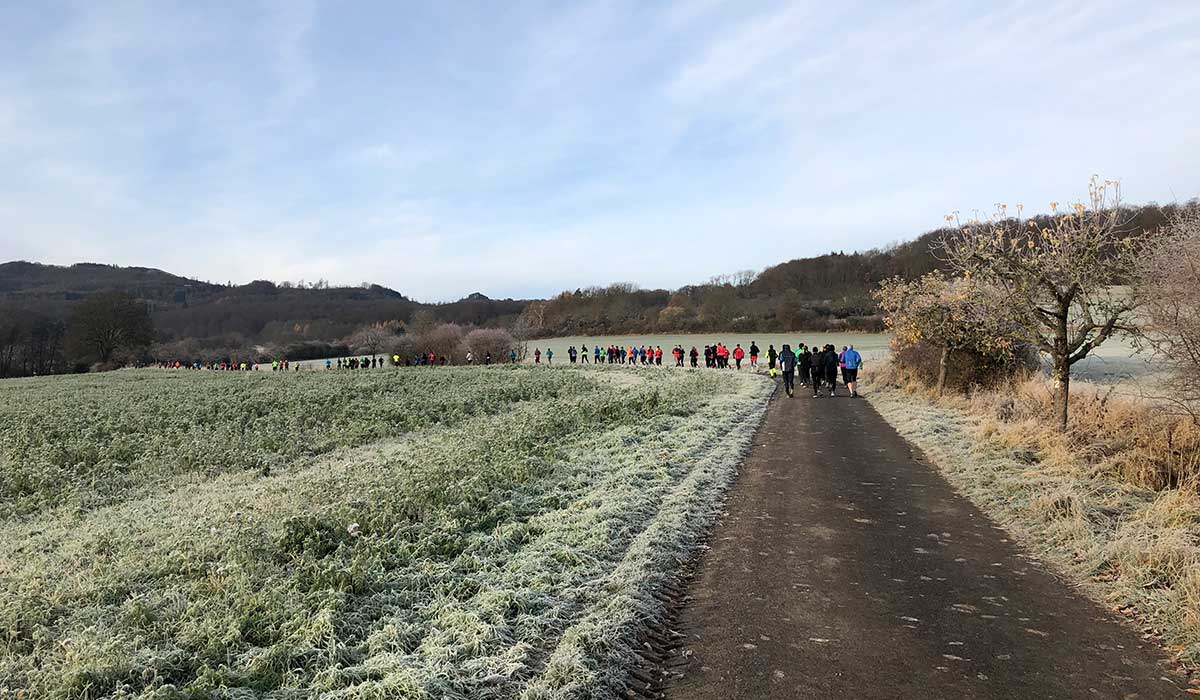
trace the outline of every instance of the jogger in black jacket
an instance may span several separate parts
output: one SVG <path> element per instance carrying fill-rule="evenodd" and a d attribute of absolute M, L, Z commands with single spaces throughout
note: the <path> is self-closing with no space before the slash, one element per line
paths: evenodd
<path fill-rule="evenodd" d="M 839 365 L 838 355 L 833 345 L 826 345 L 823 354 L 823 367 L 825 375 L 824 379 L 828 385 L 830 398 L 835 396 L 835 392 Z"/>
<path fill-rule="evenodd" d="M 778 357 L 779 364 L 783 375 L 785 391 L 789 397 L 794 396 L 794 374 L 796 367 L 796 356 L 791 349 L 789 345 L 785 344 L 782 349 Z"/>
<path fill-rule="evenodd" d="M 818 351 L 810 354 L 809 376 L 812 383 L 813 394 L 813 398 L 818 398 L 821 386 L 824 376 L 824 370 L 822 356 L 824 354 Z"/>

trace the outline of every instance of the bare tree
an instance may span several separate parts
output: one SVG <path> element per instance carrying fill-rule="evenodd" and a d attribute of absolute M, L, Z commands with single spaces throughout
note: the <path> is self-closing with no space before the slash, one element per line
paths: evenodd
<path fill-rule="evenodd" d="M 371 324 L 360 327 L 345 341 L 354 352 L 362 352 L 373 356 L 377 354 L 395 334 L 387 331 L 383 326 L 376 324 Z"/>
<path fill-rule="evenodd" d="M 1142 304 L 1142 324 L 1139 330 L 1139 340 L 1153 351 L 1155 357 L 1171 366 L 1172 392 L 1167 398 L 1188 412 L 1194 420 L 1200 420 L 1197 408 L 1200 403 L 1200 206 L 1189 206 L 1176 211 L 1161 232 L 1155 246 L 1139 258 L 1137 294 Z"/>
<path fill-rule="evenodd" d="M 1059 426 L 1064 431 L 1067 425 L 1071 368 L 1117 332 L 1131 330 L 1131 318 L 1137 302 L 1134 296 L 1112 287 L 1133 277 L 1142 236 L 1127 235 L 1120 219 L 1119 183 L 1092 178 L 1089 183 L 1089 203 L 1074 203 L 1068 211 L 1059 213 L 1057 203 L 1050 204 L 1053 216 L 1036 222 L 1010 217 L 1002 204 L 992 219 L 961 224 L 943 236 L 936 249 L 954 272 L 964 277 L 973 277 L 1001 288 L 1029 334 L 1030 340 L 1051 359 Z"/>
<path fill-rule="evenodd" d="M 509 332 L 501 329 L 475 329 L 466 334 L 464 341 L 466 348 L 476 356 L 478 362 L 482 363 L 489 353 L 495 362 L 507 362 L 510 351 L 516 349 L 518 342 Z"/>
<path fill-rule="evenodd" d="M 746 269 L 748 270 L 741 270 L 733 274 L 733 285 L 739 287 L 744 287 L 749 285 L 757 279 L 758 275 L 757 271 Z"/>
<path fill-rule="evenodd" d="M 547 302 L 541 301 L 531 301 L 525 308 L 520 315 L 518 322 L 525 328 L 533 332 L 541 330 L 544 326 L 547 306 Z"/>
<path fill-rule="evenodd" d="M 121 350 L 144 350 L 155 340 L 155 331 L 147 305 L 122 292 L 104 292 L 93 295 L 76 307 L 69 325 L 67 345 L 73 356 L 79 359 L 107 364 Z"/>

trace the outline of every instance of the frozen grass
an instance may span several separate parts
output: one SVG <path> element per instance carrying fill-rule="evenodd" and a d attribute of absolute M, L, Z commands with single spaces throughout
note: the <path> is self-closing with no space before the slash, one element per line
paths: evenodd
<path fill-rule="evenodd" d="M 921 391 L 873 380 L 870 401 L 899 432 L 929 455 L 955 486 L 1021 539 L 1026 548 L 1048 561 L 1100 601 L 1131 616 L 1160 633 L 1167 648 L 1189 665 L 1200 663 L 1200 495 L 1196 490 L 1196 427 L 1156 412 L 1153 406 L 1079 392 L 1073 401 L 1072 434 L 1059 436 L 1046 416 L 1051 410 L 1045 379 L 1022 381 L 1003 392 L 937 400 Z"/>
<path fill-rule="evenodd" d="M 281 467 L 264 473 L 253 460 L 175 464 L 172 449 L 192 450 L 190 439 L 146 435 L 132 467 L 95 467 L 132 483 L 129 496 L 91 499 L 82 481 L 72 480 L 69 504 L 46 497 L 0 523 L 0 680 L 30 698 L 605 698 L 619 695 L 636 636 L 662 610 L 651 594 L 704 532 L 762 414 L 770 382 L 732 373 L 499 368 L 416 369 L 343 378 L 339 373 L 227 378 L 212 373 L 140 373 L 89 380 L 88 390 L 65 394 L 55 380 L 4 385 L 26 404 L 101 415 L 134 384 L 141 400 L 122 403 L 129 422 L 189 433 L 190 428 L 158 415 L 178 401 L 206 402 L 206 388 L 220 395 L 227 419 L 239 425 L 248 417 L 239 406 L 265 391 L 264 424 L 301 426 L 278 437 L 282 448 L 255 443 L 245 449 Z M 3 428 L 21 428 L 34 413 L 4 412 Z M 288 445 L 306 439 L 318 440 L 323 452 Z M 1 455 L 15 465 L 13 448 L 3 442 Z M 227 435 L 222 418 L 207 429 Z"/>

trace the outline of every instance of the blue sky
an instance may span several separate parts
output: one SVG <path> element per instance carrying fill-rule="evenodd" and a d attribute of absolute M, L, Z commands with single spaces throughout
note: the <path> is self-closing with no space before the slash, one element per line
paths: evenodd
<path fill-rule="evenodd" d="M 1127 202 L 1187 200 L 1200 192 L 1200 2 L 764 2 L 379 2 L 5 2 L 0 20 L 0 258 L 151 266 L 211 281 L 327 279 L 335 283 L 380 282 L 422 300 L 451 300 L 473 291 L 520 298 L 616 281 L 672 287 L 808 255 L 886 245 L 938 226 L 947 211 L 985 210 L 1002 201 L 1036 210 L 1083 195 L 1090 174 L 1121 178 Z"/>

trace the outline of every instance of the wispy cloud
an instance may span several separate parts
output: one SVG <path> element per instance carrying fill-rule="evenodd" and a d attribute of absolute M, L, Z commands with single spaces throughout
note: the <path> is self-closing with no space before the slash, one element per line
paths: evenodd
<path fill-rule="evenodd" d="M 525 1 L 490 5 L 262 1 L 216 7 L 182 3 L 12 3 L 0 10 L 0 255 L 64 263 L 84 259 L 155 266 L 206 279 L 325 278 L 338 282 L 378 281 L 425 300 L 449 299 L 476 290 L 493 295 L 537 295 L 619 279 L 670 287 L 797 256 L 884 244 L 938 225 L 946 210 L 986 207 L 1001 199 L 1038 206 L 1074 195 L 1093 171 L 1122 177 L 1131 200 L 1185 198 L 1200 193 L 1200 135 L 1191 123 L 1200 103 L 1200 5 L 1184 0 L 1151 3 L 1121 0 L 986 3 L 776 2 L 590 0 L 569 5 Z"/>

